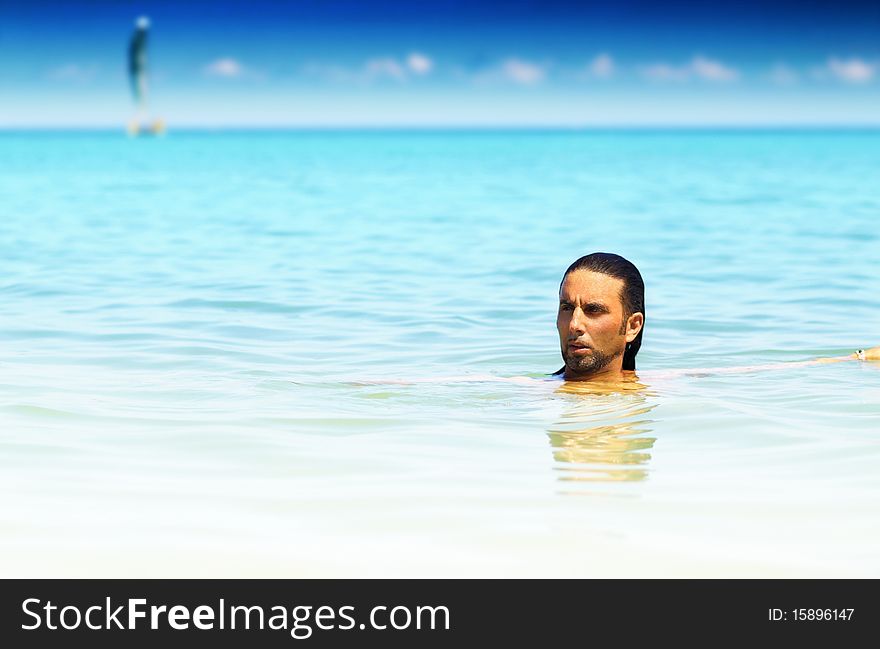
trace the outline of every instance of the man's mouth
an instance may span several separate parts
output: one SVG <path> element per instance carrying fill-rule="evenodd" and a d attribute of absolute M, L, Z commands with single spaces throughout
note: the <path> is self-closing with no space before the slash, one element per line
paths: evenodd
<path fill-rule="evenodd" d="M 574 342 L 568 345 L 569 350 L 572 354 L 580 356 L 585 355 L 592 352 L 592 350 L 590 346 L 582 343 Z"/>

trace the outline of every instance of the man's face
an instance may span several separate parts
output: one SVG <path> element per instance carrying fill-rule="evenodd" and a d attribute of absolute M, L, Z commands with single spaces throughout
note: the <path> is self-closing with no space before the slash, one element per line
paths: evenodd
<path fill-rule="evenodd" d="M 566 277 L 560 289 L 557 323 L 562 355 L 565 362 L 565 378 L 593 378 L 604 373 L 619 373 L 627 341 L 634 339 L 641 326 L 640 320 L 634 334 L 628 329 L 621 298 L 623 286 L 623 280 L 587 270 L 575 270 Z"/>

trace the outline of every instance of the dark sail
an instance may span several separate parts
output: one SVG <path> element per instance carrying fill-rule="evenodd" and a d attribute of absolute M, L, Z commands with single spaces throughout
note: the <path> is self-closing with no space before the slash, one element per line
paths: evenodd
<path fill-rule="evenodd" d="M 148 41 L 149 19 L 145 17 L 141 17 L 136 20 L 135 30 L 131 38 L 128 51 L 128 63 L 129 77 L 133 94 L 136 104 L 140 107 L 145 106 L 147 101 L 147 47 Z"/>

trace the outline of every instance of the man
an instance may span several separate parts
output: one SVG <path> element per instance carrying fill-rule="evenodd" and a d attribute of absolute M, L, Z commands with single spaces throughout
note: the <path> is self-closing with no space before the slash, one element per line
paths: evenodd
<path fill-rule="evenodd" d="M 635 380 L 635 358 L 640 348 L 645 324 L 644 283 L 638 270 L 633 264 L 619 255 L 598 252 L 579 258 L 565 271 L 559 290 L 559 308 L 557 316 L 557 327 L 564 366 L 553 374 L 569 381 L 626 382 Z M 739 372 L 809 363 L 824 363 L 851 360 L 880 360 L 880 346 L 842 357 L 817 359 L 800 363 L 778 363 L 770 365 L 702 370 L 687 370 L 682 373 L 720 373 Z"/>
<path fill-rule="evenodd" d="M 633 264 L 619 255 L 598 252 L 579 258 L 566 270 L 560 286 L 557 325 L 564 365 L 556 374 L 567 380 L 618 381 L 632 377 L 635 369 L 635 358 L 641 345 L 645 321 L 644 283 L 638 270 Z"/>
<path fill-rule="evenodd" d="M 557 315 L 557 327 L 564 366 L 551 376 L 574 382 L 593 382 L 600 391 L 640 389 L 635 373 L 635 358 L 641 346 L 645 323 L 644 283 L 638 270 L 631 262 L 616 254 L 596 252 L 580 258 L 570 265 L 564 274 L 559 290 L 559 309 Z M 697 376 L 789 368 L 794 366 L 855 360 L 880 360 L 880 346 L 841 357 L 748 366 L 646 372 L 645 378 L 652 379 L 686 375 Z M 405 380 L 362 381 L 361 384 L 472 381 L 501 381 L 533 384 L 537 379 L 525 376 L 501 377 L 486 374 L 441 378 L 420 378 Z"/>

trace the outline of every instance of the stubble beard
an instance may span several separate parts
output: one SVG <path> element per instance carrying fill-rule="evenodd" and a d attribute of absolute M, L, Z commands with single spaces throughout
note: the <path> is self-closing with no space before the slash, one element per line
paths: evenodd
<path fill-rule="evenodd" d="M 592 353 L 588 355 L 578 357 L 566 351 L 562 352 L 566 368 L 572 374 L 585 377 L 597 374 L 624 352 L 618 351 L 613 354 L 606 354 L 595 349 L 592 349 Z"/>

